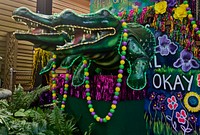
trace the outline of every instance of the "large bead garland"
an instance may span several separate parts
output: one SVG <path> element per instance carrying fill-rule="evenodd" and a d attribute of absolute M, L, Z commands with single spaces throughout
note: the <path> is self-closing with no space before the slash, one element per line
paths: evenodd
<path fill-rule="evenodd" d="M 86 68 L 84 69 L 85 81 L 86 94 L 86 98 L 88 105 L 89 111 L 93 117 L 96 121 L 101 123 L 105 123 L 110 120 L 117 107 L 117 103 L 118 97 L 120 93 L 121 88 L 121 84 L 123 76 L 123 72 L 126 56 L 125 58 L 126 53 L 127 47 L 126 48 L 127 42 L 128 32 L 126 28 L 127 28 L 127 23 L 123 20 L 122 19 L 123 34 L 121 50 L 121 58 L 118 73 L 117 77 L 118 77 L 116 85 L 113 99 L 115 99 L 112 102 L 111 107 L 107 115 L 103 118 L 97 115 L 93 107 L 91 98 L 90 89 L 89 75 L 88 68 Z M 85 58 L 83 61 L 84 67 L 87 67 L 88 62 L 87 61 Z"/>
<path fill-rule="evenodd" d="M 56 71 L 55 73 L 56 66 L 55 59 L 56 61 L 56 56 L 54 53 L 53 58 L 53 62 L 52 64 L 53 66 L 51 74 L 52 72 L 52 101 L 55 107 L 56 104 L 57 106 L 57 102 L 56 89 L 56 85 L 57 87 L 56 82 Z M 67 68 L 65 76 L 65 80 L 64 89 L 63 96 L 61 104 L 61 109 L 63 112 L 65 108 L 65 104 L 67 97 L 67 93 L 69 85 L 68 83 L 70 75 L 68 71 L 68 70 Z"/>

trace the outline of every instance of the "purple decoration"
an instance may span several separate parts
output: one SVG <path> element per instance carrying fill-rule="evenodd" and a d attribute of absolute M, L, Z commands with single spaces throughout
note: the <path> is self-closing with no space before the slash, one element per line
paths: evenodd
<path fill-rule="evenodd" d="M 191 10 L 190 7 L 187 7 L 186 9 L 187 11 Z"/>
<path fill-rule="evenodd" d="M 125 56 L 121 56 L 121 59 L 124 60 L 127 58 Z"/>
<path fill-rule="evenodd" d="M 103 121 L 103 119 L 101 117 L 99 121 L 101 124 Z"/>
<path fill-rule="evenodd" d="M 115 101 L 114 99 L 112 103 L 116 105 L 117 103 L 116 99 Z"/>
<path fill-rule="evenodd" d="M 95 112 L 91 112 L 91 114 L 93 117 L 96 113 Z"/>
<path fill-rule="evenodd" d="M 146 96 L 146 89 L 139 91 L 135 91 L 129 88 L 126 84 L 126 76 L 123 77 L 123 81 L 121 83 L 121 88 L 119 96 L 114 96 L 113 98 L 113 93 L 115 92 L 115 88 L 117 84 L 117 74 L 116 76 L 110 75 L 95 75 L 95 76 L 88 78 L 90 82 L 90 89 L 91 99 L 99 101 L 99 100 L 108 101 L 117 101 L 136 100 L 141 100 L 145 98 Z M 84 99 L 86 99 L 86 94 L 87 90 L 86 90 L 84 85 L 77 87 L 73 87 L 71 83 L 71 80 L 68 81 L 69 87 L 68 91 L 64 91 L 65 75 L 66 74 L 59 74 L 57 78 L 56 77 L 57 83 L 56 92 L 60 94 L 65 93 L 63 94 L 68 94 L 68 96 Z M 44 99 L 49 101 L 47 102 L 50 103 L 51 103 L 52 98 L 51 91 L 50 91 L 41 97 L 40 101 L 44 102 Z M 70 78 L 72 78 L 71 76 L 70 74 Z M 120 72 L 123 71 L 122 69 Z"/>
<path fill-rule="evenodd" d="M 126 29 L 124 29 L 123 32 L 127 33 L 129 31 Z"/>
<path fill-rule="evenodd" d="M 190 21 L 196 20 L 193 18 L 194 17 L 190 18 Z"/>
<path fill-rule="evenodd" d="M 166 105 L 165 104 L 161 104 L 159 107 L 159 109 L 162 113 L 163 112 L 166 110 Z"/>
<path fill-rule="evenodd" d="M 180 100 L 183 98 L 182 92 L 177 92 L 176 95 L 177 99 Z"/>
<path fill-rule="evenodd" d="M 156 53 L 160 53 L 162 56 L 166 56 L 170 54 L 168 53 L 175 54 L 178 48 L 177 45 L 176 45 L 172 42 L 171 41 L 167 36 L 168 35 L 165 35 L 158 37 L 159 44 L 160 45 L 156 46 Z"/>
<path fill-rule="evenodd" d="M 114 96 L 114 99 L 117 100 L 118 98 L 118 96 Z"/>
<path fill-rule="evenodd" d="M 166 0 L 168 4 L 168 7 L 173 7 L 177 4 L 177 0 Z"/>
<path fill-rule="evenodd" d="M 88 88 L 86 88 L 86 92 L 89 92 L 91 90 Z"/>
<path fill-rule="evenodd" d="M 124 46 L 128 45 L 127 44 L 127 42 L 123 41 L 122 44 Z"/>
<path fill-rule="evenodd" d="M 173 66 L 177 68 L 180 68 L 181 67 L 184 72 L 188 72 L 191 68 L 199 68 L 199 64 L 195 61 L 197 60 L 192 59 L 193 57 L 193 56 L 192 52 L 189 51 L 185 49 L 180 53 L 180 58 L 175 61 L 177 62 L 174 62 Z"/>
<path fill-rule="evenodd" d="M 195 123 L 197 122 L 197 117 L 193 114 L 191 114 L 188 118 L 189 121 L 194 124 Z"/>
<path fill-rule="evenodd" d="M 200 29 L 197 27 L 193 30 L 198 31 Z"/>
<path fill-rule="evenodd" d="M 152 92 L 149 97 L 149 98 L 151 101 L 156 98 L 156 93 L 154 92 Z"/>
<path fill-rule="evenodd" d="M 109 111 L 108 116 L 112 117 L 113 114 L 110 112 Z"/>
<path fill-rule="evenodd" d="M 87 80 L 89 80 L 89 77 L 87 76 L 84 78 Z"/>
<path fill-rule="evenodd" d="M 88 100 L 87 103 L 90 104 L 93 102 L 90 100 Z"/>
<path fill-rule="evenodd" d="M 158 103 L 164 103 L 166 99 L 165 95 L 161 94 L 162 95 L 157 95 L 157 96 L 158 101 L 157 99 Z"/>
<path fill-rule="evenodd" d="M 119 68 L 118 73 L 123 73 L 123 71 L 124 70 L 120 69 Z"/>
<path fill-rule="evenodd" d="M 62 104 L 65 104 L 65 101 L 62 101 Z"/>
<path fill-rule="evenodd" d="M 121 87 L 121 83 L 117 83 L 116 85 L 117 87 Z"/>

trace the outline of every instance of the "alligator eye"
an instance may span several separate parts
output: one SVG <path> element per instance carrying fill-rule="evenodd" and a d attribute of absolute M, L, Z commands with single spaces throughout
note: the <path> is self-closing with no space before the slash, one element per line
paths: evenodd
<path fill-rule="evenodd" d="M 106 10 L 102 10 L 101 12 L 101 16 L 102 15 L 106 17 L 110 15 L 110 14 L 111 13 Z"/>
<path fill-rule="evenodd" d="M 67 10 L 63 12 L 62 15 L 63 18 L 69 18 L 69 17 L 74 15 L 74 13 L 68 10 Z"/>

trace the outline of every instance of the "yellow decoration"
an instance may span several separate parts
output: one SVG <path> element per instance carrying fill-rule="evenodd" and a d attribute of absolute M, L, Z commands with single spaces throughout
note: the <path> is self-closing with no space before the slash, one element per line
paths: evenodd
<path fill-rule="evenodd" d="M 191 15 L 190 13 L 188 16 L 189 19 L 193 17 L 192 13 Z"/>
<path fill-rule="evenodd" d="M 122 24 L 123 28 L 125 26 L 127 26 L 127 24 L 128 23 L 124 22 Z"/>
<path fill-rule="evenodd" d="M 54 53 L 53 58 L 55 59 L 57 57 Z"/>
<path fill-rule="evenodd" d="M 174 15 L 172 16 L 176 19 L 179 19 L 181 22 L 183 19 L 183 18 L 187 17 L 187 9 L 186 11 L 187 6 L 184 4 L 182 4 L 174 10 Z"/>
<path fill-rule="evenodd" d="M 124 76 L 122 74 L 118 74 L 118 78 L 122 78 Z"/>
<path fill-rule="evenodd" d="M 112 104 L 111 107 L 112 109 L 116 109 L 116 105 Z"/>
<path fill-rule="evenodd" d="M 56 76 L 56 74 L 52 74 L 52 77 L 55 78 Z"/>
<path fill-rule="evenodd" d="M 120 60 L 120 64 L 123 65 L 125 64 L 125 61 L 124 60 Z"/>
<path fill-rule="evenodd" d="M 67 77 L 69 77 L 69 74 L 64 75 Z"/>
<path fill-rule="evenodd" d="M 89 95 L 86 99 L 89 101 L 90 99 L 91 101 L 91 97 Z"/>
<path fill-rule="evenodd" d="M 56 84 L 52 84 L 52 87 L 55 88 L 56 86 Z"/>
<path fill-rule="evenodd" d="M 32 79 L 32 83 L 31 81 L 32 88 L 34 84 L 36 79 L 36 74 L 40 68 L 37 67 L 42 66 L 42 68 L 46 66 L 48 61 L 49 61 L 52 56 L 51 52 L 43 50 L 40 48 L 34 48 L 33 63 Z M 47 76 L 49 75 L 44 75 L 47 83 L 50 84 L 50 80 L 52 80 Z M 56 56 L 57 55 L 53 56 L 56 57 Z"/>
<path fill-rule="evenodd" d="M 65 84 L 64 87 L 67 88 L 70 86 L 67 84 Z"/>
<path fill-rule="evenodd" d="M 62 103 L 61 108 L 65 108 L 65 105 L 63 104 Z"/>
<path fill-rule="evenodd" d="M 63 98 L 67 98 L 67 95 L 65 94 L 64 93 Z"/>
<path fill-rule="evenodd" d="M 200 110 L 200 96 L 195 92 L 190 92 L 186 94 L 184 98 L 184 104 L 188 111 L 193 112 L 199 112 Z M 190 97 L 196 97 L 198 100 L 198 105 L 194 107 L 190 105 L 188 100 L 189 100 Z"/>
<path fill-rule="evenodd" d="M 94 109 L 92 108 L 89 109 L 90 112 L 94 112 Z"/>
<path fill-rule="evenodd" d="M 107 115 L 105 118 L 107 119 L 105 120 L 110 120 L 110 116 Z"/>
<path fill-rule="evenodd" d="M 128 37 L 128 33 L 124 32 L 123 36 L 126 37 Z"/>
<path fill-rule="evenodd" d="M 84 72 L 85 76 L 89 76 L 89 72 L 85 72 L 85 74 Z"/>
<path fill-rule="evenodd" d="M 96 121 L 100 121 L 100 117 L 98 117 L 97 116 Z"/>
<path fill-rule="evenodd" d="M 161 1 L 156 3 L 155 2 L 154 10 L 155 8 L 155 13 L 158 14 L 164 14 L 166 12 L 167 6 L 167 2 L 165 1 Z"/>
<path fill-rule="evenodd" d="M 197 24 L 193 24 L 192 26 L 194 29 L 197 28 Z"/>
<path fill-rule="evenodd" d="M 127 48 L 126 46 L 122 46 L 122 50 L 124 51 L 128 49 Z"/>
<path fill-rule="evenodd" d="M 56 65 L 53 65 L 53 68 L 56 68 Z"/>
<path fill-rule="evenodd" d="M 87 84 L 86 83 L 85 88 L 90 88 L 90 86 L 91 85 Z"/>
<path fill-rule="evenodd" d="M 121 91 L 120 90 L 120 87 L 116 87 L 115 90 L 117 92 Z"/>
<path fill-rule="evenodd" d="M 87 64 L 87 60 L 83 60 L 83 64 Z"/>
<path fill-rule="evenodd" d="M 55 97 L 56 97 L 56 93 L 53 93 L 52 96 Z"/>

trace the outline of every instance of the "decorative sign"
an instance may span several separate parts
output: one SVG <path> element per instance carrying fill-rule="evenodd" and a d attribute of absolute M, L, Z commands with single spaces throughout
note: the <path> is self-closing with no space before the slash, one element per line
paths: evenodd
<path fill-rule="evenodd" d="M 147 6 L 152 5 L 154 4 L 154 0 L 90 0 L 90 11 L 93 12 L 94 12 L 100 9 L 104 8 L 108 8 L 112 10 L 113 12 L 117 13 L 118 11 L 125 10 L 129 10 L 133 8 L 137 8 L 136 7 L 139 9 L 143 9 L 142 8 Z"/>
<path fill-rule="evenodd" d="M 200 78 L 199 61 L 194 57 L 192 52 L 188 49 L 183 48 L 177 43 L 172 41 L 171 38 L 161 32 L 155 31 L 155 35 L 157 39 L 157 45 L 155 49 L 156 53 L 154 59 L 150 64 L 150 69 L 148 73 L 150 85 L 148 91 L 148 97 L 146 98 L 145 111 L 146 112 L 145 117 L 147 125 L 148 132 L 156 134 L 195 134 L 199 132 L 195 130 L 200 128 L 200 124 Z"/>

